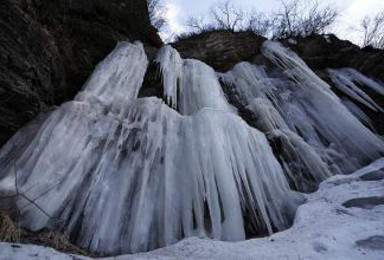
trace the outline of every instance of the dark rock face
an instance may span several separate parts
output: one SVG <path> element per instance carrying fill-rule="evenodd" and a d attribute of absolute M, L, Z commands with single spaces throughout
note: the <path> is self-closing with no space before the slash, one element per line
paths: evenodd
<path fill-rule="evenodd" d="M 305 38 L 299 37 L 291 39 L 281 40 L 282 44 L 288 47 L 298 54 L 318 76 L 324 80 L 332 86 L 333 84 L 326 72 L 327 68 L 335 69 L 348 67 L 356 69 L 366 75 L 380 80 L 384 82 L 384 51 L 371 48 L 370 47 L 362 49 L 348 41 L 339 40 L 335 35 L 313 35 Z M 260 51 L 262 44 L 266 39 L 252 33 L 244 32 L 236 33 L 228 31 L 214 31 L 216 32 L 205 33 L 180 40 L 172 45 L 180 52 L 183 58 L 195 58 L 203 61 L 214 68 L 216 70 L 221 72 L 230 70 L 233 66 L 242 61 L 249 61 L 260 65 L 264 65 L 268 68 L 270 64 L 268 60 L 264 58 Z M 371 118 L 376 131 L 380 134 L 384 134 L 384 114 L 379 112 L 377 113 L 358 103 L 354 103 Z M 384 107 L 384 100 L 381 95 L 372 90 L 363 89 L 379 106 Z M 345 95 L 336 89 L 335 93 L 340 96 Z M 252 121 L 245 116 L 247 122 L 252 126 Z M 239 108 L 235 102 L 229 98 L 230 102 Z M 227 96 L 231 97 L 231 92 L 226 91 Z"/>
<path fill-rule="evenodd" d="M 142 41 L 146 46 L 159 47 L 162 43 L 155 30 L 150 24 L 145 0 L 53 0 L 49 1 L 37 0 L 3 0 L 0 7 L 0 145 L 4 143 L 12 134 L 46 108 L 53 105 L 57 105 L 71 98 L 79 91 L 97 63 L 105 57 L 115 46 L 119 40 Z"/>
<path fill-rule="evenodd" d="M 362 49 L 348 41 L 341 40 L 333 35 L 313 35 L 305 38 L 300 37 L 289 40 L 281 40 L 282 44 L 290 48 L 295 52 L 315 71 L 320 71 L 329 68 L 340 68 L 349 67 L 357 69 L 364 74 L 378 79 L 384 82 L 384 51 L 379 50 L 367 47 Z M 230 70 L 233 66 L 242 61 L 251 61 L 261 64 L 265 63 L 260 51 L 261 46 L 266 39 L 253 33 L 249 32 L 214 31 L 201 34 L 182 39 L 171 45 L 179 51 L 183 58 L 193 58 L 201 60 L 211 66 L 216 70 L 221 72 Z M 295 41 L 294 45 L 291 40 Z"/>
<path fill-rule="evenodd" d="M 288 40 L 284 40 L 283 44 L 291 48 L 295 52 L 314 70 L 322 70 L 328 68 L 337 68 L 350 67 L 358 70 L 364 74 L 378 79 L 384 82 L 384 51 L 367 47 L 362 49 L 348 41 L 338 39 L 335 35 L 327 35 L 323 36 L 319 35 L 313 35 L 305 38 L 295 38 L 296 44 L 290 44 Z"/>
<path fill-rule="evenodd" d="M 322 35 L 313 35 L 305 38 L 295 38 L 296 44 L 290 44 L 287 40 L 283 42 L 300 56 L 317 74 L 320 77 L 333 87 L 334 85 L 325 70 L 328 68 L 342 68 L 346 67 L 353 68 L 361 72 L 365 75 L 369 76 L 384 82 L 384 51 L 375 49 L 368 47 L 362 49 L 348 41 L 343 41 L 332 35 L 320 36 Z M 369 116 L 376 131 L 380 134 L 384 134 L 384 114 L 380 112 L 375 112 L 358 102 L 354 102 L 363 112 Z M 384 100 L 381 95 L 370 89 L 366 88 L 363 89 L 379 106 L 384 107 Z M 345 94 L 334 88 L 332 89 L 339 97 L 344 97 Z"/>
<path fill-rule="evenodd" d="M 242 61 L 251 61 L 261 54 L 260 50 L 262 43 L 267 39 L 250 32 L 239 32 L 237 33 L 229 31 L 213 31 L 215 32 L 205 33 L 180 40 L 171 45 L 178 50 L 183 58 L 192 58 L 200 60 L 211 66 L 216 70 L 222 72 L 228 71 L 236 64 Z"/>

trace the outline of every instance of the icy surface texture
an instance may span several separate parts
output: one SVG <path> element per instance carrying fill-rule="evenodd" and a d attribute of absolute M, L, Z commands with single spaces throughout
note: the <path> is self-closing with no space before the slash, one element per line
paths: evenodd
<path fill-rule="evenodd" d="M 370 209 L 359 208 L 355 207 L 347 208 L 342 205 L 347 201 L 364 198 L 383 197 L 384 193 L 384 180 L 374 181 L 361 181 L 360 177 L 380 169 L 384 170 L 384 158 L 350 175 L 336 176 L 322 184 L 317 192 L 309 195 L 306 203 L 299 207 L 293 226 L 289 229 L 266 238 L 262 238 L 236 243 L 232 243 L 192 238 L 186 239 L 175 245 L 144 254 L 121 256 L 120 260 L 137 259 L 238 259 L 284 259 L 293 260 L 302 259 L 321 260 L 325 259 L 372 260 L 382 260 L 384 255 L 384 227 L 383 223 L 384 205 L 377 205 Z M 346 182 L 340 182 L 344 178 Z"/>
<path fill-rule="evenodd" d="M 7 195 L 20 194 L 16 202 L 22 214 L 22 225 L 32 230 L 39 230 L 45 227 L 50 227 L 62 229 L 78 244 L 93 251 L 113 254 L 145 251 L 172 244 L 185 237 L 196 236 L 228 241 L 245 240 L 247 231 L 253 234 L 268 234 L 289 227 L 295 210 L 302 201 L 302 196 L 290 190 L 282 169 L 275 157 L 264 134 L 250 127 L 235 113 L 226 100 L 213 70 L 199 61 L 189 60 L 182 61 L 183 73 L 175 73 L 176 77 L 182 74 L 179 106 L 185 115 L 181 115 L 156 98 L 136 99 L 147 65 L 147 60 L 141 44 L 122 43 L 97 69 L 83 90 L 73 102 L 68 102 L 38 122 L 33 123 L 13 137 L 0 152 L 0 192 Z M 179 58 L 160 59 L 164 68 L 176 68 L 180 62 Z M 179 80 L 163 69 L 165 84 L 173 84 Z M 166 96 L 172 96 L 172 87 L 165 86 Z M 172 97 L 172 102 L 178 101 Z"/>
<path fill-rule="evenodd" d="M 319 183 L 331 174 L 327 167 L 315 150 L 303 140 L 304 139 L 290 129 L 282 115 L 277 96 L 281 94 L 275 79 L 269 78 L 263 67 L 244 62 L 236 65 L 232 70 L 225 74 L 218 74 L 224 84 L 234 88 L 233 93 L 247 109 L 253 112 L 257 121 L 255 126 L 266 134 L 278 157 L 292 186 L 296 189 L 303 191 L 315 190 L 317 182 Z"/>
<path fill-rule="evenodd" d="M 156 58 L 156 62 L 159 63 L 163 81 L 164 91 L 164 97 L 166 98 L 167 104 L 176 109 L 178 105 L 177 101 L 178 99 L 178 93 L 179 87 L 181 83 L 183 68 L 183 60 L 178 52 L 170 46 L 168 44 L 159 50 Z"/>
<path fill-rule="evenodd" d="M 321 156 L 329 165 L 330 170 L 334 173 L 344 173 L 353 171 L 373 160 L 378 158 L 383 154 L 384 148 L 384 144 L 382 140 L 368 129 L 354 116 L 349 111 L 342 103 L 338 97 L 330 90 L 330 86 L 316 76 L 296 54 L 281 46 L 279 43 L 267 41 L 263 44 L 262 53 L 278 66 L 281 72 L 275 72 L 281 80 L 275 81 L 278 95 L 278 104 L 286 123 L 289 125 L 290 129 L 300 135 L 305 141 L 316 149 Z"/>
<path fill-rule="evenodd" d="M 198 60 L 189 59 L 183 60 L 175 49 L 169 46 L 165 46 L 160 50 L 156 60 L 160 64 L 160 68 L 164 79 L 164 95 L 167 99 L 167 103 L 178 110 L 181 115 L 192 115 L 204 108 L 232 112 L 233 108 L 227 103 L 222 89 L 214 71 L 212 68 Z"/>
<path fill-rule="evenodd" d="M 353 99 L 363 104 L 372 110 L 376 112 L 384 112 L 384 110 L 379 106 L 363 91 L 359 85 L 364 87 L 369 88 L 384 96 L 384 85 L 381 84 L 363 75 L 357 71 L 349 68 L 334 70 L 328 70 L 329 75 L 337 88 L 352 99 Z"/>
<path fill-rule="evenodd" d="M 357 118 L 365 125 L 369 127 L 373 131 L 375 131 L 375 129 L 373 125 L 371 120 L 365 112 L 361 110 L 358 106 L 349 99 L 345 97 L 342 97 L 341 100 L 345 107 Z"/>
<path fill-rule="evenodd" d="M 142 252 L 173 244 L 186 237 L 195 236 L 227 241 L 240 241 L 249 236 L 270 234 L 289 227 L 296 209 L 303 201 L 303 195 L 291 190 L 290 185 L 296 189 L 307 190 L 311 183 L 318 183 L 333 172 L 344 172 L 377 158 L 384 148 L 382 141 L 361 124 L 322 81 L 296 56 L 275 43 L 267 42 L 262 51 L 281 68 L 270 77 L 262 68 L 245 63 L 240 64 L 231 72 L 220 77 L 235 87 L 245 104 L 257 117 L 257 129 L 248 126 L 227 101 L 216 73 L 208 65 L 196 60 L 183 60 L 175 50 L 168 46 L 161 49 L 157 58 L 163 78 L 166 103 L 156 98 L 137 98 L 148 64 L 142 44 L 121 43 L 96 69 L 89 81 L 72 102 L 68 102 L 52 112 L 41 116 L 16 134 L 0 151 L 0 194 L 14 197 L 21 214 L 21 225 L 32 230 L 39 230 L 46 227 L 60 229 L 79 245 L 94 251 L 112 254 Z"/>
<path fill-rule="evenodd" d="M 372 260 L 382 260 L 384 255 L 384 228 L 383 224 L 384 204 L 379 204 L 369 208 L 363 204 L 358 207 L 344 207 L 345 202 L 358 201 L 369 204 L 373 198 L 384 198 L 384 178 L 373 180 L 369 177 L 381 170 L 381 176 L 384 177 L 384 157 L 350 175 L 335 176 L 320 185 L 320 190 L 307 196 L 307 202 L 299 207 L 293 226 L 287 230 L 268 237 L 233 243 L 194 238 L 188 238 L 174 245 L 147 253 L 142 254 L 124 255 L 114 258 L 108 258 L 104 260 L 175 259 L 268 259 L 276 260 L 285 259 L 289 260 L 306 259 L 321 260 L 325 259 Z M 72 256 L 56 252 L 50 248 L 27 245 L 18 245 L 7 243 L 0 243 L 0 251 L 5 259 L 13 260 L 26 259 L 36 259 L 36 254 L 39 258 L 52 259 L 90 259 L 77 256 Z"/>

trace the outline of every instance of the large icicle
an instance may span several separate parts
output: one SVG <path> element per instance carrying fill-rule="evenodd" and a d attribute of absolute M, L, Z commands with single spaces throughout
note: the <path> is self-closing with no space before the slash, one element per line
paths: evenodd
<path fill-rule="evenodd" d="M 367 126 L 369 126 L 371 130 L 373 130 L 374 132 L 375 129 L 370 118 L 354 103 L 347 98 L 343 97 L 345 98 L 341 98 L 342 103 L 346 106 L 351 113 L 363 123 Z"/>
<path fill-rule="evenodd" d="M 330 86 L 323 81 L 294 53 L 275 42 L 268 41 L 263 44 L 262 53 L 272 61 L 275 65 L 279 67 L 287 78 L 281 77 L 280 83 L 276 82 L 277 87 L 280 93 L 280 100 L 279 104 L 282 114 L 292 130 L 298 133 L 311 145 L 323 152 L 323 159 L 327 155 L 332 163 L 338 166 L 341 172 L 350 172 L 357 169 L 375 159 L 379 158 L 384 152 L 384 142 L 363 125 L 360 121 L 349 112 L 341 102 L 339 98 L 330 90 Z"/>
<path fill-rule="evenodd" d="M 169 46 L 164 46 L 159 52 L 156 60 L 159 64 L 162 72 L 164 84 L 164 95 L 167 99 L 167 103 L 178 110 L 183 115 L 191 115 L 203 108 L 206 108 L 230 112 L 234 110 L 226 101 L 224 94 L 213 69 L 200 61 L 191 59 L 183 60 L 175 49 Z"/>
<path fill-rule="evenodd" d="M 237 97 L 241 103 L 255 115 L 256 120 L 256 127 L 266 133 L 271 143 L 273 144 L 274 150 L 282 164 L 286 174 L 294 188 L 303 191 L 313 191 L 321 181 L 330 176 L 331 174 L 326 165 L 321 159 L 314 149 L 309 145 L 297 134 L 289 128 L 281 114 L 277 98 L 279 91 L 274 84 L 274 79 L 269 78 L 263 67 L 250 64 L 251 63 L 243 62 L 238 64 L 230 71 L 224 74 L 219 74 L 219 77 L 226 86 L 232 88 L 231 95 Z"/>
<path fill-rule="evenodd" d="M 384 112 L 384 110 L 371 99 L 362 89 L 357 86 L 359 84 L 369 88 L 384 96 L 384 86 L 383 86 L 371 79 L 370 79 L 353 69 L 345 69 L 335 70 L 329 69 L 328 72 L 332 80 L 335 84 L 335 87 L 351 98 L 363 104 L 369 108 L 376 112 Z"/>
<path fill-rule="evenodd" d="M 288 227 L 296 208 L 303 198 L 290 190 L 281 167 L 275 158 L 264 134 L 250 127 L 234 113 L 221 92 L 214 71 L 203 63 L 196 61 L 183 61 L 182 93 L 179 104 L 189 116 L 183 116 L 156 98 L 135 99 L 143 79 L 147 63 L 142 45 L 123 43 L 105 61 L 100 64 L 84 89 L 73 102 L 66 103 L 48 116 L 43 122 L 35 121 L 14 136 L 0 151 L 0 193 L 11 195 L 17 192 L 24 195 L 15 197 L 21 212 L 22 226 L 34 230 L 50 227 L 63 229 L 77 244 L 95 251 L 113 254 L 146 251 L 174 243 L 187 236 L 198 236 L 229 241 L 244 240 L 247 234 L 268 233 Z M 177 84 L 170 75 L 164 84 Z M 172 87 L 166 86 L 170 93 L 174 93 Z M 164 64 L 170 68 L 176 64 Z M 170 73 L 163 71 L 165 77 Z M 173 63 L 171 58 L 166 62 Z"/>
<path fill-rule="evenodd" d="M 162 48 L 159 51 L 156 58 L 156 62 L 160 64 L 160 68 L 162 75 L 164 90 L 164 95 L 166 99 L 168 105 L 176 109 L 178 105 L 178 92 L 181 81 L 183 69 L 183 61 L 178 52 L 170 46 L 167 45 Z"/>

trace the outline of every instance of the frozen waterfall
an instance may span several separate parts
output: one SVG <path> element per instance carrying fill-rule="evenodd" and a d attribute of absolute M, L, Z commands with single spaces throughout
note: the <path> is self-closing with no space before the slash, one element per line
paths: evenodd
<path fill-rule="evenodd" d="M 318 149 L 319 153 L 333 168 L 332 172 L 338 173 L 352 172 L 371 161 L 381 156 L 384 151 L 384 144 L 383 140 L 374 134 L 368 129 L 354 116 L 349 111 L 335 94 L 331 91 L 330 86 L 318 77 L 296 54 L 274 42 L 265 42 L 262 50 L 263 54 L 267 57 L 280 69 L 281 73 L 280 81 L 277 85 L 280 98 L 279 105 L 286 122 L 290 124 L 290 128 L 294 130 L 306 140 L 309 144 Z"/>
<path fill-rule="evenodd" d="M 351 98 L 363 104 L 372 110 L 376 112 L 384 112 L 384 110 L 371 99 L 358 85 L 361 85 L 371 89 L 376 92 L 384 96 L 384 86 L 377 82 L 363 75 L 357 71 L 353 69 L 348 69 L 332 70 L 328 70 L 332 80 L 337 88 Z"/>
<path fill-rule="evenodd" d="M 137 98 L 148 66 L 148 61 L 142 44 L 121 43 L 97 68 L 75 100 L 64 104 L 52 112 L 41 115 L 15 135 L 0 151 L 0 195 L 12 197 L 20 211 L 21 226 L 37 232 L 44 228 L 59 229 L 78 245 L 96 252 L 111 254 L 143 252 L 172 244 L 186 237 L 195 236 L 227 241 L 240 241 L 250 236 L 271 234 L 289 227 L 296 209 L 304 200 L 304 196 L 294 190 L 306 190 L 332 174 L 347 171 L 379 157 L 384 148 L 382 140 L 362 125 L 346 108 L 328 86 L 311 71 L 300 58 L 273 42 L 266 42 L 262 52 L 280 68 L 270 75 L 263 67 L 241 62 L 229 73 L 219 74 L 201 61 L 181 58 L 178 52 L 168 45 L 160 49 L 155 62 L 159 65 L 164 87 L 164 101 L 155 97 Z M 238 114 L 238 110 L 227 101 L 228 93 L 223 91 L 220 81 L 231 86 L 241 103 L 255 115 L 256 122 L 254 127 L 249 126 Z"/>

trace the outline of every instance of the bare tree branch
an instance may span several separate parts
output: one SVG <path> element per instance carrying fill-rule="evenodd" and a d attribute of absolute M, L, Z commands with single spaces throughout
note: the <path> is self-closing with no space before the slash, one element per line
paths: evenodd
<path fill-rule="evenodd" d="M 282 9 L 275 14 L 276 18 L 274 25 L 274 38 L 285 38 L 293 36 L 302 36 L 304 37 L 316 33 L 320 34 L 326 32 L 335 21 L 338 15 L 338 11 L 328 5 L 328 6 L 321 7 L 320 2 L 317 0 L 310 1 L 296 0 L 291 1 L 281 0 L 282 5 Z"/>
<path fill-rule="evenodd" d="M 384 49 L 384 12 L 379 12 L 376 16 L 372 18 L 366 17 L 361 21 L 360 26 L 364 35 L 363 36 L 363 46 L 371 46 L 375 48 Z"/>
<path fill-rule="evenodd" d="M 165 5 L 162 0 L 147 0 L 148 9 L 149 17 L 151 24 L 159 31 L 164 28 L 167 24 L 165 17 L 167 10 L 166 6 Z"/>
<path fill-rule="evenodd" d="M 221 29 L 232 30 L 234 31 L 241 28 L 241 23 L 244 19 L 245 15 L 245 13 L 242 9 L 238 8 L 235 6 L 233 4 L 230 0 L 226 0 L 224 1 L 219 1 L 214 4 L 210 9 L 210 15 L 212 20 L 216 23 L 218 28 Z"/>
<path fill-rule="evenodd" d="M 339 12 L 330 6 L 322 6 L 318 0 L 280 0 L 281 4 L 281 9 L 269 17 L 256 11 L 246 12 L 242 9 L 236 6 L 229 0 L 217 1 L 210 9 L 207 18 L 208 22 L 201 17 L 200 18 L 190 17 L 186 25 L 198 32 L 215 29 L 221 29 L 235 31 L 252 31 L 256 34 L 270 38 L 285 38 L 293 36 L 307 36 L 316 33 L 320 34 L 328 31 L 335 21 Z"/>

